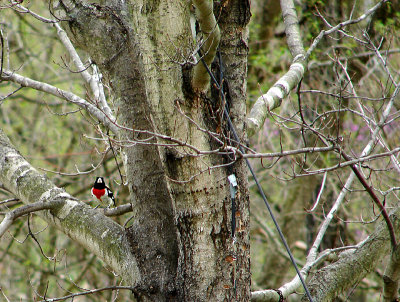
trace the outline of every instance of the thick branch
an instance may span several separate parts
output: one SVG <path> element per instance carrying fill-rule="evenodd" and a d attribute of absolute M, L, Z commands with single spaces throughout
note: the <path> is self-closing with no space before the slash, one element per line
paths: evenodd
<path fill-rule="evenodd" d="M 262 290 L 258 291 L 252 292 L 251 299 L 252 302 L 275 302 L 279 301 L 280 297 L 277 291 L 273 290 Z"/>
<path fill-rule="evenodd" d="M 294 58 L 288 72 L 283 76 L 269 89 L 267 93 L 259 97 L 251 110 L 247 120 L 247 130 L 248 136 L 254 135 L 263 125 L 269 111 L 279 107 L 283 99 L 288 96 L 291 90 L 299 84 L 306 70 L 305 50 L 302 43 L 300 31 L 298 24 L 298 20 L 294 4 L 292 0 L 281 0 L 282 15 L 285 23 L 285 31 L 288 45 L 292 55 Z"/>
<path fill-rule="evenodd" d="M 122 215 L 129 212 L 132 212 L 133 210 L 132 204 L 129 203 L 129 204 L 120 205 L 120 206 L 113 208 L 105 209 L 104 214 L 105 215 L 110 217 L 113 216 L 117 216 Z"/>
<path fill-rule="evenodd" d="M 399 284 L 400 276 L 400 247 L 398 244 L 395 249 L 392 251 L 391 256 L 383 276 L 384 286 L 384 291 L 383 293 L 384 301 L 387 302 L 397 301 L 398 295 Z"/>
<path fill-rule="evenodd" d="M 387 255 L 390 246 L 389 233 L 385 222 L 381 222 L 370 236 L 365 240 L 359 244 L 357 249 L 351 252 L 343 252 L 339 257 L 338 261 L 323 268 L 316 272 L 310 280 L 309 284 L 313 297 L 316 301 L 325 302 L 330 301 L 340 293 L 354 285 L 359 283 L 367 274 L 374 270 L 379 263 L 381 259 Z M 399 229 L 399 221 L 398 217 L 400 213 L 400 207 L 398 207 L 389 215 L 392 222 L 395 227 L 395 231 Z M 303 301 L 307 301 L 307 297 L 303 297 Z"/>
<path fill-rule="evenodd" d="M 115 271 L 128 281 L 130 286 L 134 286 L 138 282 L 140 277 L 135 259 L 131 252 L 131 248 L 127 239 L 123 228 L 108 217 L 106 217 L 100 212 L 80 202 L 67 193 L 62 189 L 57 187 L 49 180 L 32 167 L 20 154 L 12 145 L 5 134 L 0 129 L 0 182 L 9 190 L 23 202 L 28 205 L 34 203 L 60 203 L 56 206 L 52 206 L 52 210 L 39 212 L 39 215 L 49 223 L 55 226 L 84 247 L 94 253 Z"/>
<path fill-rule="evenodd" d="M 196 16 L 203 34 L 204 42 L 202 46 L 202 52 L 203 58 L 208 67 L 210 65 L 214 59 L 220 40 L 220 30 L 216 21 L 213 11 L 213 0 L 193 0 L 193 4 L 196 9 Z M 209 86 L 210 78 L 206 69 L 204 65 L 200 61 L 195 67 L 192 82 L 193 87 L 195 91 L 201 92 L 206 90 Z"/>

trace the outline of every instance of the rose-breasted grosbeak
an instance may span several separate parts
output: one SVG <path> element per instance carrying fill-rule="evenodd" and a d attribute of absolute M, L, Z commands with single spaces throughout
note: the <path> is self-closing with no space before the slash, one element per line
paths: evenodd
<path fill-rule="evenodd" d="M 97 197 L 102 205 L 108 205 L 107 208 L 108 208 L 113 204 L 115 208 L 116 205 L 114 195 L 112 191 L 105 185 L 104 178 L 102 177 L 97 177 L 91 190 L 92 195 L 96 197 Z"/>

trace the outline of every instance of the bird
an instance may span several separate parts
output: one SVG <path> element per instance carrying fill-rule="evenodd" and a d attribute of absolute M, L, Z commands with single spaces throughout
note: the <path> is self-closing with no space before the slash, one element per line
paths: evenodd
<path fill-rule="evenodd" d="M 96 177 L 96 179 L 93 186 L 91 190 L 91 194 L 96 197 L 100 202 L 101 205 L 107 205 L 107 209 L 108 208 L 113 205 L 116 206 L 115 199 L 114 195 L 110 188 L 108 188 L 105 184 L 104 178 L 102 177 Z"/>

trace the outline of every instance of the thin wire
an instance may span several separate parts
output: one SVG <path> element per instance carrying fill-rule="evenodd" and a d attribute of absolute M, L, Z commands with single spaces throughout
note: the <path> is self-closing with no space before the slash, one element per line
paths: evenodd
<path fill-rule="evenodd" d="M 245 158 L 246 163 L 253 177 L 259 191 L 265 204 L 278 232 L 282 242 L 283 243 L 293 265 L 298 275 L 303 286 L 307 296 L 310 302 L 313 302 L 313 300 L 306 284 L 301 274 L 293 256 L 288 245 L 286 240 L 276 219 L 274 215 L 267 199 L 256 175 L 248 159 Z M 228 112 L 225 107 L 224 112 L 226 117 L 230 128 L 235 139 L 239 142 L 239 138 L 230 119 Z M 244 153 L 244 149 L 239 145 L 240 152 Z"/>
<path fill-rule="evenodd" d="M 246 163 L 253 177 L 259 191 L 266 206 L 276 228 L 283 244 L 289 256 L 292 263 L 301 282 L 307 296 L 310 302 L 314 302 L 307 286 L 302 276 L 289 247 L 286 240 L 276 219 L 273 213 L 266 196 L 252 167 L 248 159 L 245 158 Z M 206 69 L 213 81 L 216 86 L 220 91 L 222 96 L 225 103 L 224 114 L 227 120 L 229 128 L 233 135 L 235 139 L 238 143 L 241 142 L 239 138 L 232 122 L 230 118 L 226 107 L 229 105 L 225 101 L 225 96 L 223 92 L 223 85 L 220 86 L 212 73 L 200 54 L 201 60 Z M 220 67 L 220 71 L 222 71 L 222 62 L 221 53 L 218 51 Z M 245 151 L 239 143 L 239 149 L 243 154 Z"/>

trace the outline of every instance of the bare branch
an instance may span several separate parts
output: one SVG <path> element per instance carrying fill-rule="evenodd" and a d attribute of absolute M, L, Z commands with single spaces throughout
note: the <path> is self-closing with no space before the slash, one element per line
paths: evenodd
<path fill-rule="evenodd" d="M 300 30 L 298 24 L 298 20 L 294 4 L 292 0 L 281 0 L 282 15 L 285 23 L 285 31 L 288 43 L 288 45 L 294 59 L 287 73 L 283 76 L 269 89 L 267 93 L 259 97 L 252 108 L 246 122 L 247 124 L 247 132 L 249 137 L 259 131 L 263 125 L 269 111 L 279 107 L 283 99 L 288 96 L 291 90 L 297 86 L 303 77 L 306 70 L 307 64 L 305 57 L 305 52 L 301 38 Z"/>
<path fill-rule="evenodd" d="M 95 99 L 101 110 L 113 121 L 115 120 L 111 110 L 107 103 L 102 83 L 100 78 L 90 74 L 82 62 L 79 56 L 67 35 L 65 31 L 61 27 L 57 22 L 53 25 L 56 27 L 58 36 L 70 55 L 75 65 L 78 69 L 83 79 L 89 84 Z"/>
<path fill-rule="evenodd" d="M 308 170 L 303 174 L 295 174 L 294 176 L 296 177 L 313 175 L 320 174 L 339 169 L 347 166 L 361 163 L 370 161 L 376 159 L 386 157 L 390 157 L 394 155 L 395 154 L 400 152 L 400 147 L 399 147 L 390 151 L 371 155 L 366 156 L 362 156 L 346 161 L 340 162 L 337 164 L 333 166 L 316 170 Z"/>
<path fill-rule="evenodd" d="M 316 208 L 318 205 L 324 189 L 325 187 L 325 183 L 327 176 L 327 172 L 325 172 L 324 175 L 322 183 L 320 187 L 319 192 L 313 206 L 312 207 L 308 212 L 313 212 Z"/>
<path fill-rule="evenodd" d="M 298 27 L 298 22 L 294 7 L 293 0 L 281 0 L 282 12 L 284 18 L 286 29 L 286 34 L 288 38 L 288 45 L 294 57 L 293 62 L 290 67 L 288 72 L 283 76 L 269 89 L 267 93 L 259 97 L 252 108 L 246 122 L 247 124 L 247 132 L 250 137 L 260 130 L 264 123 L 269 111 L 279 107 L 283 99 L 288 96 L 291 90 L 297 86 L 306 71 L 308 58 L 322 39 L 327 35 L 331 34 L 349 25 L 359 23 L 375 12 L 380 6 L 389 0 L 383 0 L 356 19 L 350 19 L 335 26 L 328 30 L 322 30 L 305 54 L 304 52 L 300 36 L 300 31 Z"/>
<path fill-rule="evenodd" d="M 134 290 L 134 288 L 133 287 L 125 286 L 120 286 L 114 285 L 116 286 L 109 286 L 101 288 L 84 291 L 83 292 L 75 293 L 63 297 L 53 298 L 47 298 L 41 297 L 45 299 L 40 301 L 43 302 L 50 302 L 61 301 L 65 300 L 70 299 L 74 300 L 75 297 L 81 296 L 92 295 L 92 294 L 104 291 L 112 290 L 118 290 L 122 289 L 127 290 Z"/>
<path fill-rule="evenodd" d="M 245 154 L 241 154 L 240 150 L 235 151 L 239 154 L 244 158 L 266 158 L 283 157 L 293 155 L 308 153 L 311 153 L 326 152 L 335 150 L 335 146 L 329 146 L 327 147 L 310 147 L 302 148 L 294 150 L 285 151 L 270 153 L 265 153 Z"/>
<path fill-rule="evenodd" d="M 307 263 L 311 263 L 316 259 L 317 251 L 323 238 L 326 231 L 336 212 L 344 199 L 352 184 L 356 175 L 352 172 L 347 179 L 347 180 L 339 195 L 334 204 L 320 228 L 316 238 L 311 249 L 307 257 Z M 371 139 L 361 153 L 361 157 L 366 156 L 371 152 L 372 148 L 376 141 L 379 133 L 387 118 L 393 105 L 394 101 L 397 96 L 399 92 L 399 86 L 397 86 L 391 98 L 384 111 L 378 124 L 374 130 Z M 362 278 L 366 272 L 361 268 L 357 274 L 350 274 L 354 280 L 357 278 Z M 326 284 L 326 278 L 321 279 L 315 278 L 314 283 L 315 286 L 318 287 L 317 283 L 322 284 L 322 283 Z M 333 294 L 327 291 L 323 295 L 324 297 L 328 297 Z M 368 260 L 364 259 L 364 261 L 371 261 L 376 264 L 376 259 L 370 259 Z M 331 289 L 333 292 L 339 290 L 340 287 L 336 287 Z M 379 242 L 379 249 L 385 244 Z M 365 257 L 364 253 L 361 257 Z M 372 257 L 370 254 L 368 257 Z"/>
<path fill-rule="evenodd" d="M 42 16 L 19 4 L 15 1 L 11 1 L 11 5 L 10 7 L 19 13 L 22 13 L 29 14 L 39 21 L 46 23 L 54 23 L 59 22 L 52 19 L 49 19 Z M 21 0 L 20 2 L 22 2 Z"/>
<path fill-rule="evenodd" d="M 352 172 L 349 176 L 339 195 L 324 221 L 320 227 L 319 231 L 307 257 L 307 262 L 301 271 L 305 279 L 312 264 L 316 261 L 319 247 L 330 223 L 342 203 L 354 180 L 355 174 Z M 388 102 L 379 121 L 373 130 L 371 138 L 358 159 L 363 158 L 369 158 L 378 155 L 369 155 L 379 136 L 379 134 L 389 115 L 395 100 L 400 90 L 400 85 L 396 85 L 396 88 Z M 370 259 L 371 255 L 368 251 L 370 247 L 360 243 L 360 252 L 358 255 L 358 250 L 353 253 L 357 254 L 357 261 L 365 261 L 369 264 L 361 265 L 357 273 L 348 274 L 355 280 L 363 277 L 370 268 L 366 269 L 365 268 L 376 265 L 378 259 Z M 386 226 L 383 231 L 381 223 L 376 232 L 380 235 L 371 235 L 368 240 L 374 248 L 373 253 L 374 257 L 383 256 L 382 249 L 388 247 L 385 240 L 376 240 L 375 237 L 381 238 L 385 232 L 385 237 L 390 238 L 389 233 Z M 340 287 L 337 286 L 337 278 L 346 278 L 345 273 L 339 276 L 333 273 L 331 278 L 335 280 L 330 289 L 321 291 L 321 297 L 313 296 L 318 301 L 322 301 L 324 297 L 332 297 Z M 286 297 L 295 291 L 301 284 L 297 277 L 290 283 L 280 288 Z M 326 278 L 318 279 L 316 276 L 311 284 L 315 288 L 325 288 L 328 284 Z M 257 293 L 258 301 L 278 301 L 276 300 L 269 300 L 260 297 L 264 295 L 272 295 L 274 292 L 270 290 L 266 291 L 261 291 Z M 349 262 L 354 262 L 354 259 L 347 258 L 344 262 L 347 266 Z M 385 152 L 385 157 L 394 154 L 392 149 L 390 152 Z M 393 151 L 400 152 L 400 147 Z M 339 164 L 349 164 L 351 161 Z M 343 263 L 339 267 L 346 267 Z M 340 268 L 334 271 L 340 272 Z M 343 283 L 348 281 L 343 279 Z M 328 171 L 324 169 L 322 172 Z"/>
<path fill-rule="evenodd" d="M 371 8 L 358 18 L 356 19 L 350 19 L 346 21 L 340 23 L 328 30 L 322 30 L 319 35 L 315 38 L 312 44 L 308 50 L 307 49 L 306 57 L 307 61 L 311 54 L 315 49 L 319 43 L 323 38 L 323 37 L 331 34 L 349 25 L 358 23 L 364 20 L 368 17 L 376 12 L 384 3 L 388 2 L 388 0 L 381 0 L 381 1 Z"/>
<path fill-rule="evenodd" d="M 46 209 L 53 209 L 61 205 L 61 202 L 57 200 L 49 202 L 43 203 L 45 202 L 38 202 L 23 206 L 20 207 L 12 211 L 8 212 L 3 220 L 0 224 L 0 238 L 2 237 L 7 230 L 12 224 L 16 219 L 27 214 L 38 211 Z"/>
<path fill-rule="evenodd" d="M 9 198 L 11 199 L 4 200 L 0 202 L 0 206 L 1 205 L 12 202 L 19 201 L 19 199 L 17 198 Z"/>
<path fill-rule="evenodd" d="M 3 295 L 7 302 L 11 302 L 6 295 L 2 289 L 1 285 L 0 287 L 0 291 Z"/>
<path fill-rule="evenodd" d="M 322 262 L 327 258 L 333 254 L 346 250 L 353 249 L 357 249 L 359 246 L 345 246 L 337 248 L 324 250 L 314 262 L 310 263 L 303 267 L 302 273 L 305 278 L 307 273 L 313 268 Z M 279 296 L 276 290 L 270 289 L 268 290 L 263 290 L 255 291 L 251 293 L 251 302 L 279 302 Z M 290 281 L 279 288 L 279 291 L 282 293 L 283 297 L 287 297 L 291 294 L 296 291 L 299 286 L 300 281 L 297 275 Z"/>
<path fill-rule="evenodd" d="M 386 211 L 386 210 L 375 193 L 372 189 L 367 183 L 365 179 L 357 168 L 356 165 L 352 164 L 354 165 L 350 165 L 355 175 L 356 175 L 360 182 L 371 197 L 373 201 L 378 207 L 380 210 L 383 217 L 387 225 L 390 236 L 392 246 L 392 250 L 393 250 L 397 247 L 396 238 L 394 232 L 393 226 Z M 349 156 L 343 152 L 341 154 L 346 160 L 350 160 Z"/>
<path fill-rule="evenodd" d="M 363 241 L 358 244 L 358 248 L 353 251 L 344 252 L 339 255 L 339 260 L 323 268 L 316 272 L 309 282 L 315 301 L 330 301 L 340 293 L 344 288 L 350 284 L 355 284 L 359 282 L 379 264 L 381 259 L 389 252 L 390 242 L 389 234 L 385 222 L 381 222 L 376 228 L 374 232 Z M 399 231 L 399 222 L 398 217 L 400 208 L 396 207 L 390 215 L 390 218 L 395 226 L 395 230 Z"/>
<path fill-rule="evenodd" d="M 43 171 L 60 175 L 66 176 L 70 176 L 85 175 L 93 173 L 96 170 L 103 164 L 106 159 L 107 154 L 109 150 L 109 148 L 108 148 L 103 152 L 103 156 L 102 157 L 96 165 L 91 164 L 92 167 L 89 169 L 85 171 L 80 171 L 77 166 L 76 164 L 75 167 L 77 171 L 78 172 L 72 173 L 68 173 L 46 169 L 41 167 L 37 168 Z"/>
<path fill-rule="evenodd" d="M 120 131 L 112 119 L 112 116 L 108 116 L 101 110 L 87 101 L 74 94 L 71 92 L 63 90 L 49 84 L 37 81 L 12 72 L 8 70 L 3 70 L 3 74 L 1 76 L 1 80 L 14 82 L 20 84 L 21 86 L 28 87 L 51 94 L 58 97 L 68 101 L 84 109 L 89 113 L 99 120 L 103 125 L 109 129 L 115 134 L 116 134 Z"/>
<path fill-rule="evenodd" d="M 131 212 L 133 211 L 132 204 L 124 204 L 113 208 L 105 209 L 104 214 L 104 215 L 109 217 L 122 215 L 126 213 Z"/>

